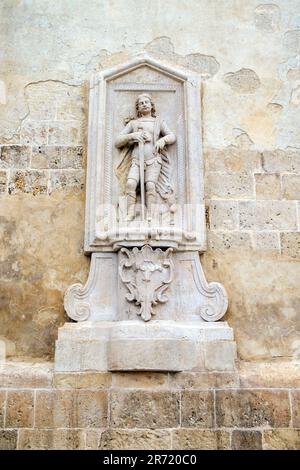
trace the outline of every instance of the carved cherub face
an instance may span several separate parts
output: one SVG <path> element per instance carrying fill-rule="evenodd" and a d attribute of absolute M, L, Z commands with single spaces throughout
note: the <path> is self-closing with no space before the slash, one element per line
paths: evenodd
<path fill-rule="evenodd" d="M 142 94 L 140 95 L 139 95 L 136 102 L 136 106 L 138 117 L 139 117 L 143 115 L 151 113 L 152 116 L 155 116 L 155 111 L 154 104 L 152 100 L 150 95 L 146 94 Z"/>

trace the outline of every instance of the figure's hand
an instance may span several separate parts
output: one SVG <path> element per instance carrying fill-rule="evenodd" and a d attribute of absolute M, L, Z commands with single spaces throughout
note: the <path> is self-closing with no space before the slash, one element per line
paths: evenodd
<path fill-rule="evenodd" d="M 143 143 L 145 139 L 144 138 L 143 136 L 144 132 L 135 132 L 131 134 L 131 141 L 134 142 L 141 142 Z"/>
<path fill-rule="evenodd" d="M 165 142 L 164 138 L 160 138 L 156 143 L 155 146 L 155 150 L 157 151 L 162 150 L 165 146 Z"/>

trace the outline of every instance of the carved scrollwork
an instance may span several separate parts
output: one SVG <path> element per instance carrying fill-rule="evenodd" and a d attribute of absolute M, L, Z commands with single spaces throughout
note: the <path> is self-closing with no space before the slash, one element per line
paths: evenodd
<path fill-rule="evenodd" d="M 200 316 L 206 321 L 217 321 L 222 318 L 225 314 L 228 306 L 228 302 L 226 292 L 222 285 L 213 281 L 205 286 L 202 286 L 203 292 L 209 303 L 205 304 L 200 307 Z"/>
<path fill-rule="evenodd" d="M 129 291 L 126 295 L 126 299 L 130 302 L 135 302 L 140 308 L 138 313 L 144 321 L 149 321 L 155 313 L 153 308 L 158 302 L 163 303 L 168 302 L 168 297 L 166 291 L 173 278 L 173 264 L 170 256 L 173 249 L 170 248 L 165 251 L 158 249 L 154 250 L 148 245 L 144 245 L 140 250 L 136 247 L 131 250 L 125 248 L 121 248 L 121 252 L 124 256 L 119 265 L 119 271 L 121 279 Z"/>
<path fill-rule="evenodd" d="M 88 319 L 90 315 L 90 307 L 88 303 L 83 301 L 83 297 L 85 293 L 84 287 L 79 283 L 70 286 L 67 290 L 65 294 L 64 301 L 64 307 L 69 317 L 74 320 L 79 322 L 84 321 Z"/>

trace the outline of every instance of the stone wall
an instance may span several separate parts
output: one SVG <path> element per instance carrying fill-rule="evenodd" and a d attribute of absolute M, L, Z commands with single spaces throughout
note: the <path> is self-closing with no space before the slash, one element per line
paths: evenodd
<path fill-rule="evenodd" d="M 255 450 L 300 449 L 300 364 L 275 363 L 257 365 L 243 364 L 237 373 L 179 373 L 175 374 L 157 373 L 94 373 L 54 374 L 51 363 L 38 364 L 12 363 L 0 366 L 0 449 L 141 449 L 166 450 L 170 449 Z"/>
<path fill-rule="evenodd" d="M 84 212 L 87 124 L 87 83 L 92 73 L 110 65 L 123 62 L 144 49 L 156 57 L 197 71 L 203 77 L 202 96 L 203 124 L 202 131 L 205 160 L 207 207 L 208 250 L 202 258 L 208 280 L 219 280 L 227 288 L 230 304 L 226 319 L 234 329 L 240 358 L 249 360 L 268 359 L 275 357 L 298 358 L 300 353 L 299 331 L 300 225 L 300 136 L 299 132 L 300 74 L 299 50 L 300 34 L 300 2 L 295 0 L 278 0 L 264 4 L 257 1 L 145 0 L 142 11 L 137 0 L 46 1 L 38 0 L 27 2 L 3 0 L 0 7 L 2 56 L 0 66 L 0 295 L 1 335 L 14 342 L 18 356 L 52 357 L 57 328 L 66 321 L 62 305 L 65 288 L 75 282 L 86 282 L 89 260 L 83 255 Z"/>

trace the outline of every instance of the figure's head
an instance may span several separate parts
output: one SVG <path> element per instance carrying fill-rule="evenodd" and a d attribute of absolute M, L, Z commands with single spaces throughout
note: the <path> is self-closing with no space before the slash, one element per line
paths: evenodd
<path fill-rule="evenodd" d="M 150 111 L 151 111 L 151 116 L 155 118 L 155 106 L 151 96 L 147 93 L 143 93 L 138 96 L 136 102 L 136 106 L 137 116 L 140 117 L 144 114 Z"/>

